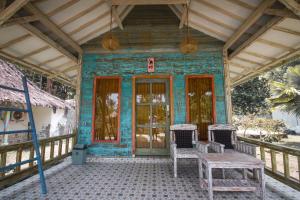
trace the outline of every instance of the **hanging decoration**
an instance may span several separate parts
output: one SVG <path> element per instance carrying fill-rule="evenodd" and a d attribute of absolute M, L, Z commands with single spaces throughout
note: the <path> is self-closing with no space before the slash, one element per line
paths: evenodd
<path fill-rule="evenodd" d="M 185 37 L 182 41 L 180 45 L 180 51 L 185 54 L 192 53 L 196 52 L 198 49 L 198 43 L 196 39 L 191 36 L 190 36 L 189 19 L 189 7 L 190 3 L 187 3 L 186 6 L 186 13 L 187 11 L 186 18 L 186 33 Z"/>
<path fill-rule="evenodd" d="M 103 38 L 101 44 L 102 42 L 102 47 L 107 50 L 112 51 L 114 51 L 120 48 L 120 46 L 119 41 L 117 37 L 113 35 L 112 30 L 112 8 L 111 6 L 110 15 L 110 29 L 109 33 L 106 34 Z"/>

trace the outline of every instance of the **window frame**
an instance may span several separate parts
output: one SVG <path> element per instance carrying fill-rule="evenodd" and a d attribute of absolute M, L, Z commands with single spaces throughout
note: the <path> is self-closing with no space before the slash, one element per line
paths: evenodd
<path fill-rule="evenodd" d="M 119 144 L 120 142 L 120 124 L 121 112 L 120 114 L 121 108 L 121 86 L 122 78 L 119 76 L 96 76 L 94 77 L 93 86 L 93 95 L 92 110 L 93 108 L 92 115 L 92 143 L 108 143 Z M 118 119 L 117 134 L 116 132 L 117 139 L 113 140 L 96 140 L 95 137 L 95 121 L 96 97 L 96 84 L 98 79 L 111 79 L 118 80 Z"/>

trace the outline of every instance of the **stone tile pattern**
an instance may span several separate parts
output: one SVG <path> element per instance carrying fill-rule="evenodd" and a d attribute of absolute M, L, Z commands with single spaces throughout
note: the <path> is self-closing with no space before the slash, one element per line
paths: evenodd
<path fill-rule="evenodd" d="M 97 157 L 90 158 L 88 164 L 81 166 L 77 166 L 71 165 L 71 160 L 69 159 L 58 165 L 46 171 L 46 177 L 48 192 L 47 196 L 41 196 L 39 189 L 38 176 L 34 176 L 6 189 L 0 191 L 0 200 L 42 199 L 47 200 L 101 199 L 106 200 L 120 199 L 124 200 L 145 199 L 175 199 L 180 200 L 207 199 L 207 192 L 200 189 L 198 179 L 198 170 L 196 161 L 192 161 L 180 160 L 178 168 L 178 178 L 173 178 L 173 174 L 170 159 L 166 158 L 102 158 Z M 258 192 L 215 192 L 214 196 L 216 200 L 245 200 L 252 200 L 259 199 Z M 266 198 L 274 200 L 281 199 L 289 199 L 268 186 Z M 230 171 L 227 175 L 242 176 L 238 172 Z M 299 192 L 295 192 L 294 200 L 299 194 Z M 288 194 L 290 193 L 287 189 L 284 193 Z"/>
<path fill-rule="evenodd" d="M 118 76 L 122 77 L 121 96 L 121 114 L 120 131 L 121 139 L 120 144 L 101 143 L 90 146 L 88 150 L 90 154 L 106 156 L 131 156 L 132 152 L 132 77 L 136 75 L 143 75 L 147 74 L 147 58 L 151 57 L 155 57 L 155 72 L 150 74 L 163 75 L 172 75 L 173 79 L 174 113 L 174 123 L 184 123 L 186 119 L 185 84 L 185 79 L 186 75 L 194 75 L 209 74 L 214 75 L 214 80 L 216 100 L 216 123 L 226 123 L 226 114 L 224 90 L 224 74 L 223 70 L 222 45 L 217 39 L 210 38 L 210 42 L 201 45 L 199 52 L 190 55 L 186 55 L 179 53 L 150 53 L 128 54 L 84 54 L 83 59 L 81 93 L 80 120 L 80 125 L 78 139 L 79 143 L 90 145 L 92 142 L 92 117 L 93 81 L 95 76 Z M 203 33 L 200 37 L 207 41 L 207 37 Z M 201 34 L 200 32 L 194 34 Z"/>

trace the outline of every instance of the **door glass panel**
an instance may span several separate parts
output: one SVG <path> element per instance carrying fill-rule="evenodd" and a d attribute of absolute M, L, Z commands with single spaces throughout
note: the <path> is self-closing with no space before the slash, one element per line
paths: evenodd
<path fill-rule="evenodd" d="M 155 148 L 166 148 L 166 132 L 165 128 L 152 128 L 152 138 L 153 136 L 152 147 Z"/>
<path fill-rule="evenodd" d="M 207 129 L 208 125 L 213 124 L 213 106 L 212 101 L 213 103 L 212 84 L 212 79 L 210 78 L 189 78 L 188 81 L 188 90 L 189 106 L 189 110 L 190 122 L 197 125 L 200 136 L 200 140 L 207 140 Z"/>
<path fill-rule="evenodd" d="M 137 105 L 137 110 L 136 121 L 137 125 L 149 125 L 150 121 L 150 105 Z"/>
<path fill-rule="evenodd" d="M 150 84 L 148 83 L 138 83 L 136 86 L 136 102 L 137 104 L 142 103 L 149 103 L 150 101 L 151 96 L 150 93 Z"/>
<path fill-rule="evenodd" d="M 166 124 L 167 117 L 166 114 L 166 105 L 162 104 L 156 104 L 152 106 L 152 124 L 155 125 L 162 125 Z"/>
<path fill-rule="evenodd" d="M 150 130 L 151 129 L 147 128 L 138 127 L 136 130 L 136 147 L 139 148 L 150 148 Z"/>
<path fill-rule="evenodd" d="M 153 83 L 152 86 L 152 102 L 155 103 L 165 103 L 166 101 L 166 84 L 164 83 Z"/>

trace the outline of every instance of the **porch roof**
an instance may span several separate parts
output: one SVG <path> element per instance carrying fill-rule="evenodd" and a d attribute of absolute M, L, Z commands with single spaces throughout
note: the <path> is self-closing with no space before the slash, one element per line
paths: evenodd
<path fill-rule="evenodd" d="M 173 174 L 171 168 L 171 160 L 168 158 L 112 158 L 90 157 L 86 165 L 80 166 L 71 165 L 71 158 L 67 159 L 63 162 L 45 171 L 48 190 L 48 194 L 41 199 L 140 199 L 207 199 L 207 192 L 199 188 L 198 169 L 197 160 L 183 160 L 183 162 L 179 162 L 179 173 L 177 178 L 173 178 Z M 1 191 L 0 196 L 1 199 L 37 199 L 41 198 L 39 190 L 39 177 L 36 175 L 7 188 Z M 296 200 L 299 196 L 299 192 L 267 176 L 266 179 L 266 199 L 287 199 Z M 258 193 L 254 192 L 214 192 L 214 198 L 227 200 L 238 199 L 259 199 Z M 225 174 L 229 177 L 242 177 L 237 171 L 231 170 Z"/>
<path fill-rule="evenodd" d="M 168 6 L 179 19 L 179 28 L 184 27 L 186 16 L 186 8 L 183 4 L 188 0 L 145 0 L 141 1 L 135 0 L 114 0 L 110 1 L 98 0 L 34 0 L 30 2 L 26 0 L 2 1 L 5 2 L 13 2 L 5 6 L 0 5 L 0 46 L 0 56 L 25 66 L 39 71 L 61 81 L 71 85 L 75 84 L 83 50 L 81 45 L 101 35 L 109 30 L 110 12 L 109 1 L 113 6 L 114 28 L 126 29 L 122 22 L 135 6 L 140 5 L 159 4 Z M 239 84 L 258 74 L 281 64 L 290 59 L 299 56 L 300 38 L 300 30 L 299 3 L 294 0 L 290 1 L 284 0 L 255 0 L 251 1 L 241 0 L 225 0 L 221 2 L 217 0 L 192 0 L 190 6 L 190 26 L 195 29 L 225 42 L 224 50 L 228 50 L 230 77 L 233 85 Z"/>

